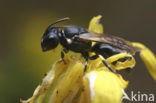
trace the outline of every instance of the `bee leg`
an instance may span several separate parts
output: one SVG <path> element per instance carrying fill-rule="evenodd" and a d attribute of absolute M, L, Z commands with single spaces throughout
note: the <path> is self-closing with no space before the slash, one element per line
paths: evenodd
<path fill-rule="evenodd" d="M 98 58 L 99 56 L 96 54 L 88 58 L 91 60 L 94 60 Z"/>
<path fill-rule="evenodd" d="M 85 59 L 85 62 L 84 67 L 85 65 L 84 70 L 84 75 L 87 71 L 87 67 L 89 55 L 88 52 L 84 52 L 86 53 L 82 53 L 82 55 Z"/>
<path fill-rule="evenodd" d="M 88 58 L 86 58 L 84 71 L 84 75 L 87 71 L 87 70 Z"/>
<path fill-rule="evenodd" d="M 66 63 L 64 59 L 64 53 L 65 52 L 61 51 L 61 58 L 64 63 L 65 65 Z"/>
<path fill-rule="evenodd" d="M 68 53 L 69 50 L 65 48 L 63 48 L 63 51 L 66 53 Z"/>
<path fill-rule="evenodd" d="M 65 57 L 64 53 L 68 53 L 68 50 L 66 48 L 62 48 L 61 53 L 61 58 L 65 65 L 66 63 L 65 59 L 64 61 L 64 55 Z"/>
<path fill-rule="evenodd" d="M 105 58 L 101 55 L 98 56 L 102 59 L 102 61 L 107 68 L 112 72 L 116 74 L 116 71 L 110 67 L 110 65 L 106 62 Z"/>

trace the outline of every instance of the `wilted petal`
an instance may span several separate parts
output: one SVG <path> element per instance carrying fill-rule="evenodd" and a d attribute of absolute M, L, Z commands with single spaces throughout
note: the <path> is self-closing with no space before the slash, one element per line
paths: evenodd
<path fill-rule="evenodd" d="M 82 83 L 81 79 L 83 75 L 84 69 L 84 65 L 78 61 L 72 60 L 74 61 L 70 61 L 70 65 L 68 67 L 66 72 L 62 74 L 62 79 L 59 80 L 56 86 L 56 87 L 53 92 L 51 96 L 50 97 L 49 103 L 71 103 L 81 87 L 81 81 Z"/>
<path fill-rule="evenodd" d="M 132 43 L 134 47 L 136 47 L 141 48 L 140 55 L 149 72 L 154 79 L 155 81 L 156 79 L 156 57 L 152 51 L 144 45 L 140 43 L 134 42 Z"/>
<path fill-rule="evenodd" d="M 66 57 L 66 64 L 65 64 L 61 61 L 56 61 L 58 62 L 54 63 L 52 69 L 47 73 L 46 73 L 44 78 L 42 84 L 37 87 L 34 92 L 33 96 L 27 100 L 20 100 L 21 103 L 37 103 L 35 102 L 39 103 L 43 103 L 42 102 L 46 94 L 49 90 L 52 85 L 54 85 L 54 82 L 58 76 L 62 71 L 66 70 L 66 69 L 69 64 L 69 61 Z"/>
<path fill-rule="evenodd" d="M 134 67 L 136 63 L 134 57 L 132 55 L 125 53 L 119 53 L 121 54 L 117 54 L 108 58 L 106 59 L 108 60 L 106 60 L 109 65 L 110 63 L 110 66 L 116 70 L 120 70 L 128 68 L 133 68 Z M 125 57 L 132 58 L 129 60 L 127 60 L 123 62 L 118 61 L 118 59 L 125 58 Z M 113 62 L 116 62 L 114 65 Z"/>
<path fill-rule="evenodd" d="M 103 26 L 104 25 L 100 24 L 100 20 L 102 17 L 100 14 L 99 16 L 93 17 L 90 22 L 89 25 L 89 30 L 97 33 L 103 33 Z"/>

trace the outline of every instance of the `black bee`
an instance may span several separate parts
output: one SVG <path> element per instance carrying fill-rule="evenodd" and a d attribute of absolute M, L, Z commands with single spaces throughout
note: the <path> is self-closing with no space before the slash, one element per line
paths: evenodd
<path fill-rule="evenodd" d="M 48 27 L 43 35 L 41 42 L 42 49 L 43 51 L 47 51 L 53 49 L 57 47 L 59 43 L 63 46 L 63 48 L 61 52 L 61 57 L 63 61 L 64 59 L 64 53 L 66 53 L 70 50 L 79 53 L 83 54 L 82 55 L 85 59 L 86 60 L 84 72 L 86 72 L 86 71 L 88 60 L 89 59 L 93 60 L 99 57 L 101 58 L 103 62 L 112 72 L 116 73 L 116 71 L 111 68 L 106 61 L 105 58 L 107 58 L 113 55 L 124 52 L 127 53 L 134 55 L 136 51 L 136 49 L 131 46 L 129 42 L 121 38 L 115 36 L 103 34 L 98 34 L 87 30 L 81 27 L 74 25 L 58 26 L 54 26 L 54 24 L 64 21 L 69 20 L 69 18 L 64 18 L 55 22 L 48 26 Z M 94 52 L 96 55 L 90 57 L 89 54 L 89 52 Z M 123 58 L 123 62 L 125 60 L 129 60 L 129 58 L 127 59 Z M 92 42 L 97 42 L 93 45 L 92 47 Z M 122 58 L 121 59 L 122 61 Z"/>

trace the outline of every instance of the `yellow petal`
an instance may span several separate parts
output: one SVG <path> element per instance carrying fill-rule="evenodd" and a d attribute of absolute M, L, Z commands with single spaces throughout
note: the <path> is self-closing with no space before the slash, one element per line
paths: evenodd
<path fill-rule="evenodd" d="M 119 53 L 121 54 L 117 54 L 106 59 L 107 63 L 111 65 L 110 66 L 116 70 L 120 70 L 129 68 L 133 68 L 134 67 L 136 63 L 134 57 L 132 55 L 125 53 Z M 118 59 L 124 58 L 127 57 L 131 58 L 131 60 L 127 60 L 123 62 L 118 61 Z M 116 62 L 114 65 L 113 62 Z"/>
<path fill-rule="evenodd" d="M 46 94 L 49 90 L 52 85 L 55 85 L 53 84 L 56 79 L 58 76 L 62 71 L 66 70 L 66 69 L 69 64 L 69 61 L 66 57 L 66 64 L 65 64 L 61 61 L 56 61 L 58 62 L 54 63 L 52 68 L 45 76 L 43 80 L 41 85 L 40 85 L 36 88 L 32 97 L 27 100 L 20 100 L 21 103 L 37 103 L 35 102 L 39 103 L 43 103 L 42 102 Z"/>
<path fill-rule="evenodd" d="M 140 54 L 141 58 L 146 66 L 149 72 L 154 79 L 155 81 L 156 79 L 156 57 L 152 51 L 144 45 L 140 43 L 135 42 L 131 43 L 133 44 L 133 46 L 141 49 Z"/>
<path fill-rule="evenodd" d="M 84 69 L 84 65 L 78 61 L 73 61 L 75 60 L 71 61 L 70 60 L 70 65 L 68 67 L 66 72 L 62 75 L 62 79 L 60 80 L 59 81 L 55 88 L 51 97 L 50 98 L 49 103 L 71 103 L 79 90 L 81 86 L 81 79 L 83 75 Z"/>
<path fill-rule="evenodd" d="M 91 32 L 102 33 L 105 32 L 103 30 L 103 26 L 100 22 L 100 19 L 103 17 L 100 15 L 97 16 L 92 18 L 89 24 L 89 26 L 88 30 L 93 31 Z M 95 55 L 95 53 L 90 53 L 90 55 Z M 96 43 L 94 42 L 91 44 L 93 45 Z"/>
<path fill-rule="evenodd" d="M 104 25 L 100 24 L 100 20 L 102 17 L 100 14 L 99 16 L 93 17 L 90 22 L 89 25 L 89 30 L 97 33 L 103 33 L 103 26 Z"/>
<path fill-rule="evenodd" d="M 85 88 L 84 92 L 85 91 L 89 90 L 90 96 L 90 103 L 120 103 L 122 98 L 122 92 L 123 88 L 125 88 L 127 86 L 128 82 L 124 81 L 121 76 L 118 76 L 111 72 L 107 72 L 103 70 L 99 70 L 101 71 L 93 71 L 87 74 L 84 78 L 83 83 L 85 87 Z"/>

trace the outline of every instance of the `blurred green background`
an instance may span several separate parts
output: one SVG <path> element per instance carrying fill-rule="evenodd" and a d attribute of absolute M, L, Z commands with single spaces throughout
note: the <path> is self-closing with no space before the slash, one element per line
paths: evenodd
<path fill-rule="evenodd" d="M 41 83 L 44 73 L 48 71 L 51 67 L 54 61 L 60 58 L 60 50 L 51 51 L 43 53 L 40 44 L 42 35 L 47 26 L 52 22 L 61 18 L 70 16 L 71 20 L 68 24 L 75 24 L 87 28 L 89 20 L 94 16 L 101 14 L 103 17 L 101 21 L 104 25 L 105 34 L 106 33 L 114 34 L 125 38 L 131 41 L 136 41 L 141 42 L 147 45 L 152 51 L 156 53 L 156 29 L 155 31 L 156 23 L 156 9 L 155 0 L 91 0 L 75 0 L 77 1 L 69 0 L 64 1 L 44 0 L 7 0 L 0 0 L 0 103 L 18 103 L 20 98 L 27 99 L 32 96 L 34 90 L 39 83 Z M 156 95 L 156 84 L 150 76 L 138 55 L 136 57 L 137 64 L 130 76 L 130 84 L 127 90 L 128 94 L 132 90 L 137 92 L 138 90 L 142 93 L 152 93 Z"/>

